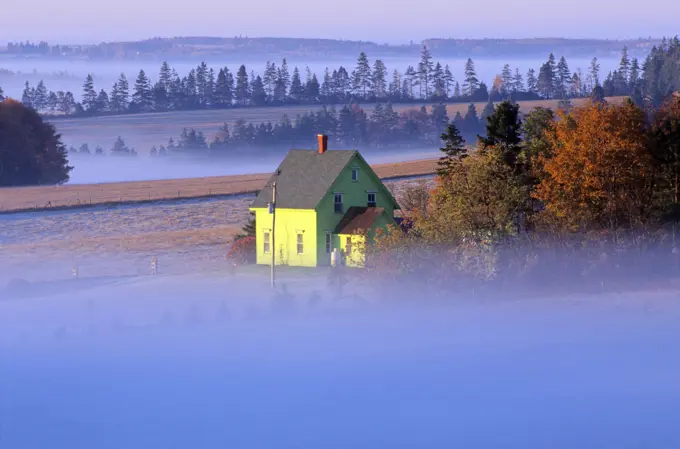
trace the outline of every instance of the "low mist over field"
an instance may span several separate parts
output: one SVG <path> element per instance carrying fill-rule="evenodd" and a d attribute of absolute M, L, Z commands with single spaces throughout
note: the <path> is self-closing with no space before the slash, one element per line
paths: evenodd
<path fill-rule="evenodd" d="M 249 448 L 503 447 L 606 448 L 675 447 L 679 444 L 680 361 L 678 350 L 680 307 L 667 295 L 658 293 L 557 298 L 536 301 L 499 295 L 487 302 L 453 295 L 445 304 L 430 304 L 427 297 L 387 297 L 366 286 L 354 300 L 333 301 L 323 277 L 286 278 L 291 303 L 272 297 L 265 276 L 161 275 L 152 277 L 55 284 L 0 303 L 0 417 L 3 447 L 136 448 L 234 447 Z"/>
<path fill-rule="evenodd" d="M 136 158 L 86 155 L 70 156 L 69 164 L 74 167 L 68 184 L 81 184 L 132 181 L 157 180 L 258 173 L 272 173 L 284 157 L 287 150 L 272 151 L 268 149 L 254 149 L 252 157 L 243 157 L 212 160 L 210 159 L 173 157 L 163 158 L 151 158 L 146 155 L 141 155 Z M 372 164 L 403 162 L 421 159 L 430 159 L 439 157 L 438 148 L 411 148 L 413 149 L 361 151 L 367 161 Z"/>

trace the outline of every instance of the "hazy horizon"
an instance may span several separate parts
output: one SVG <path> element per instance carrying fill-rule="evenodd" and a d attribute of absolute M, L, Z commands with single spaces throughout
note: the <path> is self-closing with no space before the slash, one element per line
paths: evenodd
<path fill-rule="evenodd" d="M 635 15 L 629 14 L 634 5 L 630 0 L 619 2 L 614 10 L 606 3 L 595 3 L 581 0 L 560 11 L 559 21 L 552 10 L 536 0 L 525 2 L 521 20 L 509 21 L 503 4 L 495 0 L 484 5 L 489 14 L 480 14 L 477 4 L 459 4 L 454 8 L 440 0 L 425 0 L 418 5 L 429 20 L 414 21 L 412 9 L 396 9 L 386 1 L 361 2 L 357 0 L 324 6 L 323 15 L 307 0 L 283 3 L 266 0 L 258 4 L 256 13 L 246 4 L 233 4 L 226 9 L 215 0 L 198 0 L 192 3 L 193 11 L 218 11 L 222 14 L 203 14 L 201 21 L 184 21 L 186 10 L 159 9 L 155 3 L 141 3 L 130 0 L 119 0 L 115 9 L 107 8 L 107 23 L 124 21 L 125 27 L 103 27 L 95 20 L 85 20 L 91 5 L 83 0 L 64 0 L 57 3 L 39 0 L 34 5 L 38 14 L 32 14 L 30 30 L 22 20 L 9 20 L 0 31 L 0 42 L 34 40 L 85 44 L 106 41 L 136 40 L 159 36 L 257 36 L 370 40 L 378 43 L 403 44 L 428 38 L 489 38 L 550 37 L 618 39 L 675 35 L 678 31 L 675 18 L 680 12 L 680 3 L 663 0 L 659 6 L 666 12 L 659 18 L 658 8 L 636 9 Z M 4 6 L 4 17 L 21 17 L 25 12 L 25 5 L 11 2 Z M 452 14 L 467 20 L 452 27 L 449 18 Z M 375 26 L 385 22 L 385 11 L 389 11 L 389 26 Z M 238 24 L 230 24 L 230 18 L 238 16 Z M 450 14 L 431 14 L 446 9 Z M 332 16 L 332 21 L 321 19 Z M 362 15 L 355 14 L 360 8 Z M 574 22 L 580 23 L 575 30 Z"/>

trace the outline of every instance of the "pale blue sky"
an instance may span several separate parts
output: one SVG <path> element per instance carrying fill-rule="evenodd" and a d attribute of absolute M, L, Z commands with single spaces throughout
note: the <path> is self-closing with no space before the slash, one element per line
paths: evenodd
<path fill-rule="evenodd" d="M 325 2 L 309 0 L 262 0 L 254 2 L 215 0 L 193 0 L 181 4 L 170 1 L 110 0 L 33 0 L 29 14 L 25 2 L 11 1 L 3 2 L 0 41 L 45 39 L 51 42 L 76 43 L 93 43 L 112 40 L 133 40 L 156 36 L 247 36 L 316 37 L 370 40 L 391 43 L 405 43 L 429 37 L 586 37 L 617 38 L 674 35 L 680 32 L 677 19 L 680 14 L 680 0 L 658 0 L 647 4 L 631 0 L 574 0 L 551 4 L 543 0 L 488 0 L 481 2 L 470 2 L 443 0 L 394 1 L 390 0 L 348 0 Z M 643 10 L 640 5 L 650 5 L 649 9 Z"/>

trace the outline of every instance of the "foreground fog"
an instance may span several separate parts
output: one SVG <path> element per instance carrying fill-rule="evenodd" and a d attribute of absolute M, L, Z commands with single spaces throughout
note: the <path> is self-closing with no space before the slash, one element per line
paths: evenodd
<path fill-rule="evenodd" d="M 176 276 L 163 275 L 45 284 L 15 297 L 6 292 L 0 307 L 0 448 L 153 448 L 598 448 L 680 447 L 680 313 L 675 294 L 611 295 L 542 300 L 499 297 L 481 302 L 470 298 L 453 298 L 445 304 L 428 303 L 424 297 L 402 301 L 363 292 L 364 300 L 329 301 L 324 279 L 302 278 L 286 283 L 288 291 L 304 303 L 315 290 L 322 297 L 319 305 L 282 306 L 273 301 L 264 277 L 246 276 L 231 278 L 214 275 Z"/>

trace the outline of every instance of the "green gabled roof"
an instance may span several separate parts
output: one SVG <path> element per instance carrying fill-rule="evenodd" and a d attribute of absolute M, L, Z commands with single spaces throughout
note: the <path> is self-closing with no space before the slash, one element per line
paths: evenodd
<path fill-rule="evenodd" d="M 251 205 L 252 208 L 266 208 L 272 197 L 272 184 L 276 182 L 277 197 L 276 202 L 278 208 L 303 209 L 314 209 L 323 198 L 346 166 L 358 152 L 354 150 L 329 150 L 321 154 L 315 150 L 290 150 L 278 168 L 272 175 Z"/>

